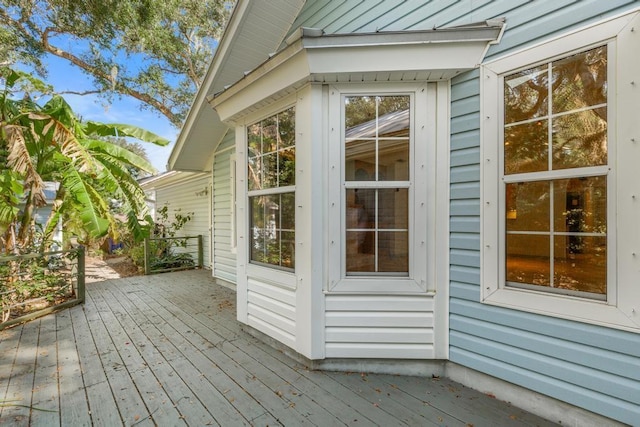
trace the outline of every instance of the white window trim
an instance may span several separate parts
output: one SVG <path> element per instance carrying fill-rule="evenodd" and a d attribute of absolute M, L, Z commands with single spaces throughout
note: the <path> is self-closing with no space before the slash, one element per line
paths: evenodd
<path fill-rule="evenodd" d="M 247 187 L 247 163 L 248 159 L 247 152 L 247 130 L 248 126 L 271 116 L 292 107 L 298 108 L 295 96 L 289 96 L 259 111 L 244 117 L 243 123 L 236 126 L 236 164 L 242 167 L 236 167 L 236 208 L 237 264 L 239 273 L 246 272 L 246 280 L 257 280 L 292 290 L 296 290 L 296 271 L 283 270 L 277 267 L 254 263 L 250 261 L 249 214 L 249 191 Z M 283 192 L 295 192 L 297 197 L 296 186 L 286 186 L 275 190 Z M 299 231 L 298 218 L 296 218 L 296 237 Z M 296 265 L 299 263 L 298 250 L 296 250 Z M 242 318 L 245 314 L 239 312 L 238 317 Z M 298 150 L 296 150 L 296 161 L 298 157 Z M 296 127 L 298 119 L 296 110 Z"/>
<path fill-rule="evenodd" d="M 640 44 L 640 14 L 637 10 L 590 26 L 484 64 L 481 68 L 481 131 L 481 204 L 481 241 L 481 298 L 484 303 L 546 315 L 627 330 L 640 332 L 640 223 L 640 192 L 637 187 L 640 177 L 637 161 L 640 156 L 640 127 L 636 115 L 640 108 L 640 81 L 634 82 L 640 74 L 640 60 L 636 54 Z M 579 51 L 608 43 L 609 55 L 609 145 L 609 164 L 611 171 L 608 177 L 608 213 L 611 221 L 608 227 L 608 287 L 607 302 L 522 289 L 507 288 L 504 284 L 504 239 L 502 226 L 504 207 L 503 185 L 500 186 L 502 161 L 502 76 Z"/>
<path fill-rule="evenodd" d="M 448 194 L 448 175 L 445 167 L 448 163 L 445 158 L 440 164 L 437 160 L 437 138 L 442 138 L 448 134 L 444 131 L 446 110 L 437 116 L 440 101 L 448 98 L 448 86 L 434 83 L 418 85 L 417 84 L 390 84 L 336 85 L 330 88 L 329 103 L 329 113 L 330 141 L 329 162 L 331 169 L 329 176 L 329 197 L 330 201 L 329 222 L 329 265 L 341 267 L 329 270 L 328 292 L 344 293 L 423 294 L 436 292 L 436 261 L 438 241 L 436 226 L 436 216 L 438 209 L 436 195 Z M 410 261 L 408 277 L 395 276 L 346 276 L 345 246 L 345 217 L 344 143 L 343 138 L 344 134 L 343 99 L 347 96 L 366 94 L 385 95 L 410 95 L 413 108 L 411 115 L 411 145 L 410 150 L 412 158 L 409 192 L 409 214 L 410 238 L 409 247 Z"/>

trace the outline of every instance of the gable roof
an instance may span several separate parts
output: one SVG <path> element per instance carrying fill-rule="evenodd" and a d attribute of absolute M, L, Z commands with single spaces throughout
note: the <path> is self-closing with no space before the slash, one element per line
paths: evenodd
<path fill-rule="evenodd" d="M 220 119 L 218 115 L 207 103 L 207 97 L 223 90 L 225 86 L 235 83 L 245 72 L 253 69 L 266 60 L 270 53 L 277 50 L 305 2 L 304 0 L 276 0 L 262 1 L 238 0 L 232 13 L 201 86 L 197 94 L 173 149 L 168 160 L 169 170 L 202 171 L 210 170 L 210 157 L 226 133 L 228 128 Z"/>
<path fill-rule="evenodd" d="M 395 49 L 399 46 L 440 46 L 451 43 L 461 46 L 470 42 L 487 44 L 499 41 L 503 28 L 503 20 L 492 20 L 446 28 L 399 30 L 381 32 L 327 33 L 322 29 L 292 28 L 299 20 L 306 0 L 238 0 L 201 87 L 198 92 L 168 161 L 168 168 L 172 170 L 193 171 L 209 171 L 212 164 L 211 157 L 229 130 L 229 126 L 222 122 L 220 115 L 208 102 L 218 108 L 221 102 L 230 98 L 300 52 L 322 52 L 308 57 L 315 60 L 315 64 L 371 64 L 365 60 L 350 60 L 352 52 L 361 52 L 366 49 L 384 46 L 397 56 L 414 59 L 407 70 L 417 71 L 424 70 L 425 62 L 410 51 Z M 291 70 L 300 73 L 300 81 L 291 83 L 302 85 L 309 81 L 326 82 L 347 76 L 351 73 L 377 78 L 376 70 L 362 69 L 345 70 L 315 69 L 309 66 L 307 70 Z M 431 70 L 439 70 L 439 74 L 415 74 L 422 80 L 447 79 L 461 71 L 471 69 L 478 64 L 465 52 L 459 51 L 447 58 L 456 58 L 460 64 L 447 61 Z M 321 55 L 342 51 L 342 60 L 336 62 Z M 259 108 L 254 99 L 246 99 L 233 107 L 237 108 L 241 105 Z M 433 51 L 430 62 L 433 68 L 434 59 L 446 57 Z M 483 57 L 487 49 L 481 47 L 478 56 Z M 274 88 L 273 96 L 280 96 Z M 228 113 L 223 119 L 230 120 Z"/>

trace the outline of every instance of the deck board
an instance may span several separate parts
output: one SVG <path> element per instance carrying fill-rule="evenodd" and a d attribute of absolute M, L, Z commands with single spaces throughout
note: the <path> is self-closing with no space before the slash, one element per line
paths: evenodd
<path fill-rule="evenodd" d="M 63 425 L 121 425 L 125 426 L 180 425 L 198 426 L 217 425 L 295 426 L 300 425 L 341 426 L 350 425 L 419 426 L 438 425 L 553 425 L 548 422 L 497 400 L 444 379 L 313 371 L 245 332 L 235 318 L 235 293 L 214 283 L 206 271 L 189 271 L 162 275 L 134 277 L 88 284 L 86 303 L 4 331 L 0 331 L 0 400 L 15 400 L 19 406 L 0 407 L 0 425 L 48 426 Z"/>

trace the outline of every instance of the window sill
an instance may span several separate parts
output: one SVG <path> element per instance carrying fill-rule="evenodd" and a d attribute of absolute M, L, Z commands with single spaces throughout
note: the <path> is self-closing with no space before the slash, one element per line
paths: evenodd
<path fill-rule="evenodd" d="M 486 304 L 570 320 L 640 333 L 640 313 L 626 313 L 617 307 L 606 302 L 562 295 L 549 294 L 542 292 L 523 289 L 508 289 L 502 288 L 484 297 L 482 302 Z"/>

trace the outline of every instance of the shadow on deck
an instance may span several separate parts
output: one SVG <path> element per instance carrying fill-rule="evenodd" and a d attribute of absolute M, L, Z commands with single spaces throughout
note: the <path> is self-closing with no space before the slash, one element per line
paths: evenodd
<path fill-rule="evenodd" d="M 448 380 L 417 377 L 312 371 L 244 332 L 235 318 L 235 293 L 216 284 L 207 271 L 188 271 L 161 275 L 133 277 L 89 284 L 86 303 L 4 331 L 0 331 L 0 425 L 66 426 L 239 425 L 320 425 L 401 425 L 424 426 L 435 425 L 484 426 L 509 425 L 552 425 L 545 420 Z"/>

